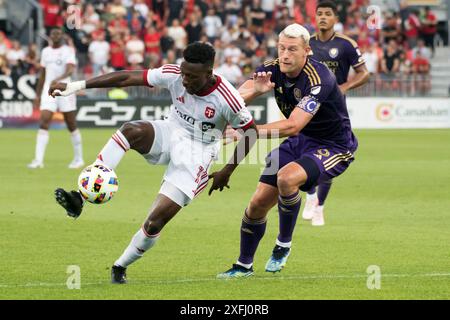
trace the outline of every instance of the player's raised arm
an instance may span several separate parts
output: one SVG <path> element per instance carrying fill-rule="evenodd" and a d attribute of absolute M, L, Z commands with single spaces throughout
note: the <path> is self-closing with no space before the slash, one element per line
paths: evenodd
<path fill-rule="evenodd" d="M 122 71 L 114 72 L 99 76 L 86 81 L 87 80 L 78 81 L 65 84 L 66 83 L 56 83 L 51 85 L 48 94 L 54 97 L 57 96 L 65 96 L 73 94 L 78 91 L 85 89 L 94 88 L 107 88 L 116 87 L 139 86 L 146 86 L 148 85 L 144 76 L 144 71 Z"/>
<path fill-rule="evenodd" d="M 258 72 L 253 74 L 253 79 L 248 80 L 241 85 L 238 90 L 241 96 L 244 100 L 246 104 L 250 103 L 254 99 L 261 95 L 271 91 L 275 85 L 271 80 L 272 72 Z"/>

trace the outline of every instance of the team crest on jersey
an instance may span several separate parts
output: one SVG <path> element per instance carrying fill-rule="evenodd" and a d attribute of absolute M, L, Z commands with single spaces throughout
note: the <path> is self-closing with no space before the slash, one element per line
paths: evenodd
<path fill-rule="evenodd" d="M 332 48 L 329 50 L 329 54 L 331 58 L 336 58 L 338 56 L 339 52 L 338 48 Z"/>
<path fill-rule="evenodd" d="M 294 96 L 297 101 L 300 101 L 302 96 L 301 90 L 298 88 L 294 88 L 293 92 Z"/>
<path fill-rule="evenodd" d="M 208 105 L 205 110 L 205 116 L 210 119 L 211 118 L 213 118 L 215 114 L 215 109 L 211 108 L 213 107 L 208 107 Z"/>

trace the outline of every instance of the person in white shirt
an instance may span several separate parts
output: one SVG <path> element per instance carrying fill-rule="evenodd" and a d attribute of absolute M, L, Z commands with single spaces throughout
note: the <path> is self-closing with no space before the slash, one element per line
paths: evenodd
<path fill-rule="evenodd" d="M 175 48 L 181 52 L 185 47 L 187 43 L 187 34 L 185 30 L 180 24 L 179 20 L 178 19 L 174 19 L 171 26 L 169 27 L 168 28 L 168 35 L 174 40 L 175 44 Z"/>
<path fill-rule="evenodd" d="M 227 187 L 230 176 L 241 160 L 245 157 L 256 140 L 256 128 L 252 116 L 238 92 L 227 80 L 213 73 L 215 50 L 209 43 L 195 42 L 185 48 L 181 65 L 168 64 L 156 69 L 141 71 L 120 71 L 100 76 L 87 81 L 80 81 L 67 84 L 59 83 L 52 86 L 50 90 L 52 95 L 69 95 L 83 89 L 113 87 L 140 86 L 161 87 L 169 89 L 172 101 L 168 120 L 142 121 L 134 121 L 126 123 L 115 133 L 100 152 L 94 164 L 115 169 L 127 151 L 133 149 L 140 153 L 150 164 L 163 164 L 167 165 L 159 193 L 146 220 L 123 253 L 111 268 L 111 282 L 117 284 L 126 283 L 126 268 L 140 257 L 156 243 L 163 228 L 182 208 L 187 205 L 207 187 L 209 178 L 208 173 L 212 163 L 217 157 L 221 144 L 222 135 L 227 125 L 245 130 L 244 138 L 239 142 L 229 163 L 220 171 L 211 175 L 213 182 L 209 194 L 215 190 Z M 58 188 L 55 192 L 56 200 L 67 212 L 68 216 L 77 217 L 81 214 L 84 200 L 79 191 L 68 191 Z"/>
<path fill-rule="evenodd" d="M 105 33 L 100 33 L 97 39 L 91 42 L 88 49 L 89 55 L 90 60 L 92 64 L 94 77 L 103 73 L 103 69 L 107 66 L 110 56 L 110 47 L 109 43 L 105 41 Z"/>
<path fill-rule="evenodd" d="M 35 157 L 28 167 L 32 169 L 43 168 L 44 164 L 44 157 L 49 138 L 49 128 L 54 112 L 60 111 L 63 115 L 66 125 L 71 135 L 71 141 L 73 146 L 74 156 L 73 161 L 69 164 L 69 168 L 75 169 L 83 166 L 84 164 L 82 153 L 82 139 L 76 123 L 76 98 L 74 95 L 69 97 L 53 97 L 49 96 L 48 91 L 52 83 L 67 83 L 71 81 L 71 76 L 75 70 L 77 64 L 74 49 L 68 46 L 63 43 L 63 33 L 61 29 L 57 28 L 52 28 L 50 34 L 51 46 L 44 48 L 41 55 L 40 67 L 40 74 L 36 90 L 36 97 L 34 101 L 34 108 L 40 107 L 40 122 L 36 140 Z"/>
<path fill-rule="evenodd" d="M 139 65 L 143 63 L 144 59 L 145 44 L 144 43 L 136 34 L 131 34 L 131 38 L 127 41 L 126 46 L 127 59 L 129 64 L 132 65 Z"/>
<path fill-rule="evenodd" d="M 204 28 L 206 34 L 210 43 L 214 43 L 214 42 L 220 35 L 222 27 L 222 22 L 219 16 L 216 15 L 215 10 L 211 8 L 211 9 L 208 10 L 207 14 L 203 20 Z"/>
<path fill-rule="evenodd" d="M 216 69 L 216 73 L 217 73 L 227 79 L 231 84 L 236 85 L 241 81 L 243 76 L 242 72 L 240 68 L 237 64 L 233 63 L 232 58 L 233 57 L 229 56 L 225 58 L 225 62 Z"/>
<path fill-rule="evenodd" d="M 6 57 L 8 61 L 10 66 L 17 66 L 21 60 L 25 60 L 26 55 L 24 51 L 21 47 L 20 42 L 16 40 L 12 41 L 12 48 L 8 50 L 7 51 Z"/>

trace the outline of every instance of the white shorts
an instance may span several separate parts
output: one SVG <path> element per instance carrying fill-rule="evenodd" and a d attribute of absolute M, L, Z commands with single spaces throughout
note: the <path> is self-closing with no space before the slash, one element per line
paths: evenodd
<path fill-rule="evenodd" d="M 187 132 L 176 123 L 169 120 L 158 120 L 149 122 L 153 125 L 155 132 L 155 136 L 152 148 L 148 154 L 143 156 L 150 164 L 164 164 L 168 165 L 164 175 L 163 180 L 168 182 L 180 190 L 191 200 L 207 187 L 208 181 L 208 174 L 213 160 L 217 159 L 220 147 L 220 143 L 210 144 L 205 144 L 199 141 L 192 139 Z M 174 198 L 169 195 L 161 192 L 176 202 Z"/>
<path fill-rule="evenodd" d="M 52 112 L 68 112 L 76 110 L 76 95 L 74 94 L 65 97 L 59 96 L 54 98 L 48 95 L 47 91 L 44 90 L 42 93 L 41 98 L 40 110 L 48 110 Z"/>

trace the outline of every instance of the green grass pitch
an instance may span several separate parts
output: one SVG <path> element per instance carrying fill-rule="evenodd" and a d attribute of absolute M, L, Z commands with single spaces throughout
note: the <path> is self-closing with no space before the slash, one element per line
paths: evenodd
<path fill-rule="evenodd" d="M 141 224 L 158 190 L 164 167 L 150 166 L 137 153 L 129 152 L 117 169 L 120 185 L 119 192 L 111 202 L 100 206 L 88 205 L 78 220 L 68 218 L 52 197 L 57 186 L 68 188 L 75 186 L 79 171 L 66 169 L 73 153 L 67 131 L 51 131 L 44 170 L 28 170 L 25 165 L 33 158 L 36 131 L 2 129 L 0 135 L 0 299 L 320 299 L 450 299 L 450 130 L 356 130 L 360 145 L 355 161 L 344 175 L 336 179 L 325 209 L 327 225 L 317 228 L 299 219 L 293 241 L 293 250 L 286 267 L 281 273 L 269 274 L 264 271 L 264 265 L 273 247 L 278 228 L 278 217 L 275 208 L 270 212 L 266 234 L 261 242 L 255 258 L 255 276 L 249 279 L 225 281 L 215 279 L 216 274 L 229 268 L 239 254 L 239 232 L 242 214 L 257 184 L 259 167 L 254 165 L 242 165 L 232 177 L 230 190 L 208 196 L 205 192 L 166 226 L 158 244 L 128 270 L 129 285 L 114 286 L 109 283 L 110 266 L 121 253 Z M 91 162 L 114 130 L 82 130 L 86 161 Z M 81 271 L 81 290 L 69 290 L 66 285 L 69 265 L 78 265 Z M 367 268 L 374 265 L 381 269 L 381 288 L 369 290 Z"/>

